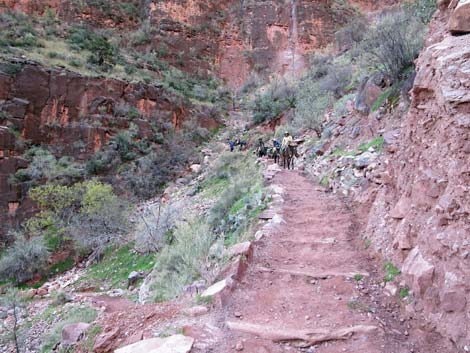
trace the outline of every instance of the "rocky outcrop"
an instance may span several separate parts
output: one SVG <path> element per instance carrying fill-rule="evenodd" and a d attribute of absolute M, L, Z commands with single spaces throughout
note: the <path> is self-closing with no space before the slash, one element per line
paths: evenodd
<path fill-rule="evenodd" d="M 470 35 L 456 36 L 443 32 L 448 18 L 448 13 L 438 12 L 432 24 L 427 46 L 422 52 L 417 62 L 417 74 L 413 88 L 411 106 L 404 120 L 397 143 L 398 149 L 393 156 L 389 155 L 384 171 L 390 178 L 375 191 L 376 196 L 370 211 L 366 235 L 383 255 L 401 265 L 402 273 L 415 298 L 414 309 L 424 315 L 437 329 L 441 334 L 449 338 L 460 348 L 468 345 L 470 339 L 468 318 L 470 314 L 470 244 L 468 236 L 470 232 L 470 173 L 470 64 Z"/>
<path fill-rule="evenodd" d="M 470 0 L 460 0 L 460 1 L 454 11 L 452 12 L 449 23 L 450 31 L 455 34 L 461 34 L 470 33 Z"/>

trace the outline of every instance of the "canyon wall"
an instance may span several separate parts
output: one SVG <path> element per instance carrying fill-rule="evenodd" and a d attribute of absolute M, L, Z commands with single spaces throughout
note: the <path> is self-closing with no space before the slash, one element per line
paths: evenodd
<path fill-rule="evenodd" d="M 0 65 L 0 171 L 0 239 L 6 228 L 16 224 L 32 212 L 32 205 L 25 197 L 26 183 L 12 183 L 10 179 L 19 169 L 27 167 L 27 161 L 21 157 L 25 149 L 25 140 L 30 145 L 39 145 L 47 147 L 56 157 L 70 156 L 79 161 L 85 161 L 107 143 L 112 135 L 129 127 L 130 118 L 118 110 L 135 109 L 139 116 L 131 120 L 139 129 L 139 138 L 151 138 L 155 132 L 152 125 L 164 123 L 171 124 L 178 129 L 187 118 L 196 119 L 201 127 L 216 128 L 219 124 L 202 109 L 191 105 L 176 95 L 169 93 L 160 86 L 148 85 L 139 83 L 135 84 L 113 79 L 88 77 L 62 69 L 47 69 L 33 62 L 20 61 Z M 7 74 L 12 67 L 20 71 Z"/>
<path fill-rule="evenodd" d="M 438 331 L 462 348 L 470 343 L 470 160 L 470 34 L 452 36 L 448 29 L 449 11 L 444 4 L 434 17 L 425 47 L 417 61 L 417 75 L 411 93 L 411 103 L 410 108 L 402 123 L 401 130 L 383 166 L 381 186 L 372 192 L 375 198 L 370 208 L 365 236 L 372 241 L 375 249 L 401 266 L 401 270 L 408 286 L 412 289 L 415 300 L 409 309 L 425 316 Z"/>

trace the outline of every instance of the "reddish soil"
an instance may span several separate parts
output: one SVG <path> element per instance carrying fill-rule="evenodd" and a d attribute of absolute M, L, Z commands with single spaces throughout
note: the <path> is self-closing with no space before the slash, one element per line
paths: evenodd
<path fill-rule="evenodd" d="M 439 336 L 413 320 L 405 314 L 403 301 L 397 297 L 386 297 L 381 284 L 383 274 L 375 268 L 381 268 L 382 263 L 372 257 L 360 237 L 356 224 L 355 216 L 344 201 L 336 195 L 327 193 L 311 184 L 309 180 L 296 171 L 282 171 L 275 176 L 273 183 L 284 188 L 282 214 L 284 221 L 272 235 L 263 238 L 256 244 L 254 257 L 244 278 L 234 291 L 224 307 L 212 314 L 212 325 L 201 324 L 188 330 L 196 337 L 196 344 L 192 352 L 204 352 L 225 353 L 237 350 L 249 353 L 312 352 L 325 353 L 348 352 L 367 353 L 450 352 L 455 351 Z M 331 340 L 308 347 L 300 348 L 301 342 L 292 341 L 281 343 L 260 337 L 271 329 L 284 333 L 323 329 L 328 332 L 357 325 L 376 326 L 375 331 L 368 333 L 355 333 L 342 340 Z M 262 326 L 259 334 L 248 333 L 232 330 L 227 327 L 227 321 L 239 324 L 256 324 Z M 364 279 L 358 282 L 352 277 L 359 273 L 364 273 Z M 327 278 L 314 278 L 312 274 L 325 274 Z M 285 273 L 296 270 L 297 274 Z"/>

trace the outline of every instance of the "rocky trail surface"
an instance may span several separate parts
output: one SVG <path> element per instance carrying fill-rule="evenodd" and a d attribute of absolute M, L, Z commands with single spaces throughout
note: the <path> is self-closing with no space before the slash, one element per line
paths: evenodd
<path fill-rule="evenodd" d="M 345 202 L 336 195 L 317 188 L 299 171 L 282 171 L 272 176 L 272 187 L 275 191 L 273 207 L 265 213 L 267 219 L 272 218 L 257 234 L 254 250 L 247 272 L 230 295 L 222 298 L 222 305 L 208 316 L 184 330 L 196 339 L 192 352 L 205 352 L 224 353 L 234 351 L 254 353 L 307 352 L 359 352 L 363 353 L 388 352 L 398 353 L 413 352 L 452 352 L 441 337 L 432 333 L 406 314 L 398 296 L 387 295 L 381 283 L 382 279 L 377 260 L 372 258 L 359 235 L 355 217 Z"/>

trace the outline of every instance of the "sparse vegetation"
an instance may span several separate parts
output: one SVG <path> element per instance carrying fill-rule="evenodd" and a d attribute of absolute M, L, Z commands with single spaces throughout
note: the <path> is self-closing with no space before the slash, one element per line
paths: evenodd
<path fill-rule="evenodd" d="M 0 343 L 12 342 L 16 353 L 22 352 L 24 343 L 27 338 L 25 333 L 22 327 L 20 327 L 20 317 L 26 309 L 25 303 L 23 299 L 19 294 L 18 290 L 14 288 L 7 288 L 6 292 L 0 296 L 0 305 L 8 310 L 11 310 L 13 313 L 13 319 L 5 329 L 0 334 Z"/>
<path fill-rule="evenodd" d="M 251 108 L 253 112 L 253 121 L 256 123 L 261 123 L 265 121 L 270 121 L 278 117 L 282 113 L 289 109 L 295 108 L 296 104 L 296 99 L 294 90 L 285 82 L 276 81 L 271 84 L 264 94 L 258 94 L 252 103 Z"/>

